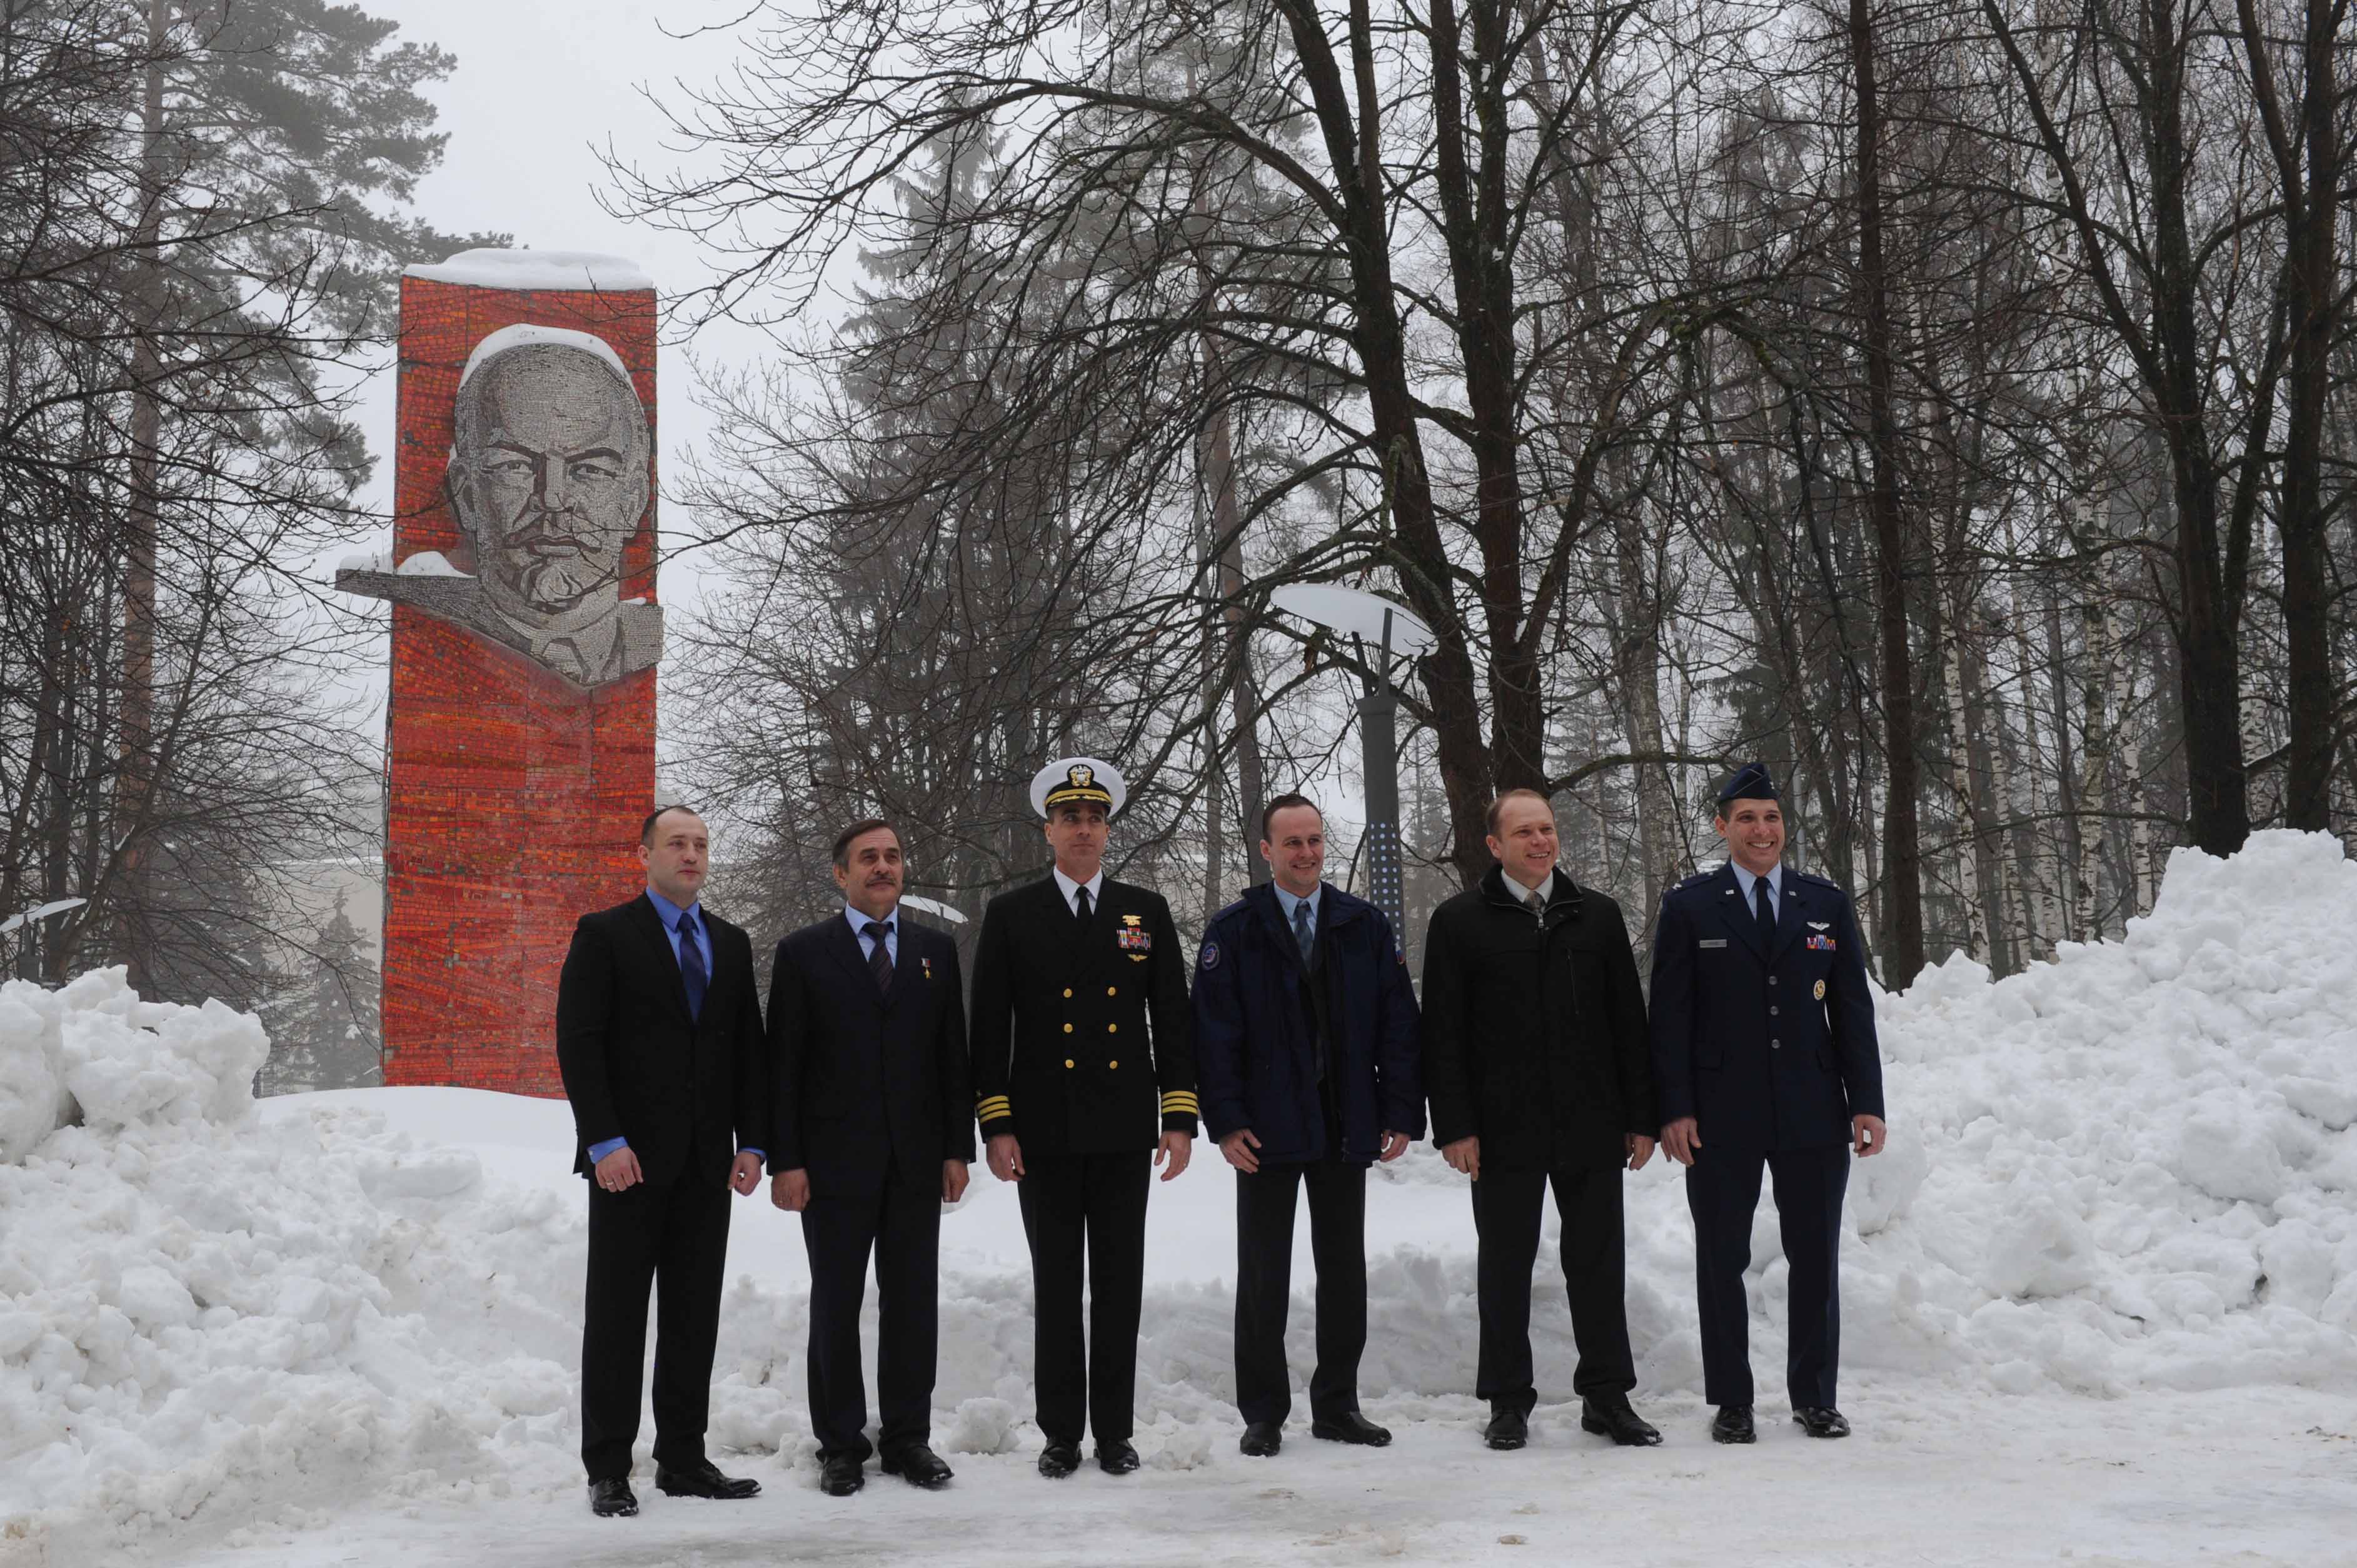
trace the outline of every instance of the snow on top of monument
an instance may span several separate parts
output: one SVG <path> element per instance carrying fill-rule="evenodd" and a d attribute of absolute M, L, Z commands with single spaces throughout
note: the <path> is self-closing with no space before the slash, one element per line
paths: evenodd
<path fill-rule="evenodd" d="M 347 555 L 338 564 L 338 573 L 377 574 L 392 573 L 410 576 L 462 577 L 470 575 L 454 565 L 440 551 L 426 550 L 414 553 L 401 561 L 396 568 L 382 553 L 364 553 Z"/>
<path fill-rule="evenodd" d="M 545 289 L 611 291 L 652 289 L 652 279 L 638 263 L 626 258 L 596 252 L 479 248 L 457 252 L 439 263 L 414 263 L 404 269 L 404 275 L 433 281 L 508 290 Z"/>
<path fill-rule="evenodd" d="M 469 575 L 459 571 L 441 552 L 429 550 L 415 553 L 402 561 L 396 569 L 398 575 L 425 575 L 448 577 L 462 577 Z"/>
<path fill-rule="evenodd" d="M 629 372 L 617 351 L 604 339 L 593 334 L 571 329 L 531 324 L 515 324 L 496 330 L 479 340 L 470 354 L 458 380 L 462 389 L 480 366 L 497 355 L 515 349 L 541 345 L 570 347 L 595 354 L 610 368 L 626 387 L 631 383 Z"/>

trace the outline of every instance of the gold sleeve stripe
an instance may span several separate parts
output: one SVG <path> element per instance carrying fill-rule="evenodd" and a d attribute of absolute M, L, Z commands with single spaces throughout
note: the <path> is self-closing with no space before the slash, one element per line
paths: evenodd
<path fill-rule="evenodd" d="M 1161 1106 L 1164 1112 L 1192 1112 L 1199 1110 L 1199 1102 L 1194 1093 L 1183 1091 L 1165 1092 L 1161 1098 Z"/>
<path fill-rule="evenodd" d="M 1011 1115 L 1011 1101 L 1004 1095 L 985 1098 L 977 1102 L 976 1112 L 978 1119 L 990 1119 L 997 1116 Z"/>

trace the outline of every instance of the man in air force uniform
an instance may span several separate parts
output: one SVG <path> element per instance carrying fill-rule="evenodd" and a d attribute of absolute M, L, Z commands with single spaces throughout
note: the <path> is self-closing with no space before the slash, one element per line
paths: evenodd
<path fill-rule="evenodd" d="M 1186 1167 L 1199 1115 L 1183 953 L 1165 899 L 1150 890 L 1109 879 L 1101 869 L 1109 821 L 1126 798 L 1123 779 L 1105 763 L 1082 757 L 1051 763 L 1030 786 L 1056 863 L 1049 877 L 999 896 L 987 906 L 976 948 L 971 1013 L 974 1088 L 989 1169 L 1002 1181 L 1016 1181 L 1034 1266 L 1037 1422 L 1048 1440 L 1038 1463 L 1042 1475 L 1060 1478 L 1077 1469 L 1083 1426 L 1093 1425 L 1099 1466 L 1118 1476 L 1139 1465 L 1131 1439 L 1150 1161 L 1170 1180 Z M 1092 1301 L 1085 1348 L 1082 1318 L 1084 1251 Z"/>
<path fill-rule="evenodd" d="M 1758 763 L 1738 770 L 1721 789 L 1715 826 L 1727 845 L 1727 864 L 1685 881 L 1665 895 L 1652 954 L 1651 1033 L 1663 1152 L 1687 1167 L 1685 1187 L 1696 1233 L 1696 1272 L 1706 1401 L 1718 1407 L 1711 1434 L 1721 1443 L 1751 1443 L 1755 1434 L 1744 1279 L 1763 1165 L 1771 1179 L 1791 1283 L 1787 1386 L 1795 1418 L 1812 1437 L 1841 1437 L 1850 1429 L 1835 1404 L 1839 1328 L 1837 1266 L 1841 1211 L 1850 1156 L 1878 1154 L 1887 1137 L 1873 1004 L 1853 901 L 1835 883 L 1781 865 L 1785 832 L 1776 785 Z"/>

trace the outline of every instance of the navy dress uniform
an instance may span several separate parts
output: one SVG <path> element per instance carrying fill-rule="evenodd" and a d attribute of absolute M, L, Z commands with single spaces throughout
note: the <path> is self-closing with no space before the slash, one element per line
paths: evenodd
<path fill-rule="evenodd" d="M 976 1114 L 984 1138 L 1016 1135 L 1025 1165 L 1017 1188 L 1034 1273 L 1036 1421 L 1049 1443 L 1076 1445 L 1091 1427 L 1100 1452 L 1126 1445 L 1133 1432 L 1137 1330 L 1142 1301 L 1146 1215 L 1154 1153 L 1165 1131 L 1194 1135 L 1199 1114 L 1183 951 L 1167 903 L 1157 893 L 1098 874 L 1084 885 L 1058 873 L 996 897 L 987 905 L 975 950 L 970 1027 Z M 1033 781 L 1033 803 L 1044 817 L 1067 801 L 1099 804 L 1110 818 L 1126 793 L 1118 774 L 1103 763 L 1082 757 L 1053 764 Z M 1084 1342 L 1082 1308 L 1084 1257 L 1091 1305 Z"/>
<path fill-rule="evenodd" d="M 1657 1099 L 1663 1125 L 1693 1116 L 1698 1137 L 1685 1187 L 1696 1233 L 1696 1273 L 1706 1401 L 1724 1409 L 1753 1403 L 1744 1277 L 1763 1166 L 1772 1181 L 1790 1280 L 1789 1394 L 1796 1412 L 1835 1407 L 1839 1333 L 1838 1242 L 1854 1116 L 1884 1114 L 1873 999 L 1852 899 L 1836 883 L 1780 865 L 1762 877 L 1741 872 L 1731 861 L 1714 871 L 1687 879 L 1665 895 L 1652 958 L 1651 1031 Z M 1719 800 L 1777 799 L 1768 770 L 1754 763 L 1728 779 Z"/>

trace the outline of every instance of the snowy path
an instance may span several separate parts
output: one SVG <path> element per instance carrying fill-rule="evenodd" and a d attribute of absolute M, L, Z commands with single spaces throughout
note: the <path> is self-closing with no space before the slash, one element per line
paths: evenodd
<path fill-rule="evenodd" d="M 1201 1467 L 1114 1480 L 1089 1468 L 1062 1485 L 1036 1478 L 1029 1454 L 957 1457 L 958 1481 L 943 1494 L 922 1494 L 872 1471 L 866 1492 L 839 1501 L 815 1492 L 813 1469 L 747 1457 L 729 1466 L 764 1480 L 765 1496 L 745 1506 L 672 1501 L 640 1481 L 645 1510 L 637 1520 L 596 1521 L 569 1481 L 544 1495 L 339 1513 L 323 1530 L 250 1533 L 250 1544 L 191 1554 L 185 1545 L 125 1559 L 203 1568 L 373 1568 L 422 1563 L 497 1563 L 501 1568 L 716 1568 L 737 1563 L 866 1563 L 955 1561 L 963 1564 L 1329 1563 L 1373 1558 L 1467 1563 L 2357 1563 L 2357 1414 L 2346 1400 L 2300 1390 L 2239 1390 L 2097 1400 L 1876 1388 L 1845 1399 L 1859 1434 L 1843 1444 L 1811 1443 L 1764 1405 L 1762 1441 L 1747 1451 L 1711 1444 L 1702 1429 L 1707 1412 L 1690 1395 L 1647 1404 L 1670 1434 L 1658 1451 L 1618 1451 L 1577 1432 L 1576 1406 L 1542 1408 L 1529 1450 L 1497 1455 L 1478 1448 L 1470 1400 L 1461 1418 L 1404 1425 L 1391 1449 L 1372 1454 L 1310 1441 L 1297 1421 L 1281 1456 L 1258 1462 L 1233 1454 L 1232 1429 Z"/>

